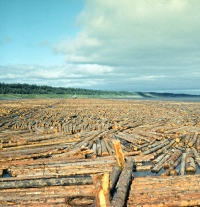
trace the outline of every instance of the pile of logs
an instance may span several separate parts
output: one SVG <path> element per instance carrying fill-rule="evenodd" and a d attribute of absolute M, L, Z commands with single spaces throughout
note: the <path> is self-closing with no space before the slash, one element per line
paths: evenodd
<path fill-rule="evenodd" d="M 160 175 L 160 179 L 170 176 L 181 175 L 192 175 L 199 173 L 200 163 L 200 103 L 141 101 L 80 99 L 52 100 L 28 100 L 0 101 L 0 176 L 2 176 L 0 186 L 0 201 L 2 205 L 18 206 L 19 204 L 31 206 L 44 205 L 52 206 L 60 204 L 60 206 L 88 206 L 92 204 L 97 206 L 102 203 L 102 199 L 98 200 L 104 192 L 110 192 L 104 195 L 105 201 L 103 205 L 117 206 L 123 206 L 126 201 L 129 187 L 132 181 L 132 172 L 148 171 Z M 120 156 L 115 153 L 120 149 Z M 118 159 L 121 155 L 123 159 Z M 33 196 L 37 194 L 37 199 Z"/>

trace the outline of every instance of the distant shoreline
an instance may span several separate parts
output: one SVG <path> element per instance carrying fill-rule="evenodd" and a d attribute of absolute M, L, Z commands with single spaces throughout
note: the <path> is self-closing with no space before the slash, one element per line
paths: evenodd
<path fill-rule="evenodd" d="M 160 96 L 156 97 L 147 97 L 131 96 L 133 97 L 127 96 L 105 96 L 85 96 L 82 95 L 78 96 L 78 99 L 102 99 L 121 100 L 132 100 L 157 101 L 167 101 L 186 102 L 200 102 L 200 96 L 193 96 L 175 97 L 169 97 L 171 96 L 164 97 Z M 37 99 L 73 99 L 70 95 L 66 96 L 57 96 L 59 95 L 53 96 L 47 96 L 46 93 L 43 97 L 41 94 L 37 95 L 34 94 L 32 97 L 30 93 L 28 96 L 24 96 L 20 94 L 15 94 L 15 97 L 7 95 L 6 97 L 3 97 L 4 94 L 0 94 L 0 101 L 6 100 L 10 101 L 14 100 L 18 100 Z"/>

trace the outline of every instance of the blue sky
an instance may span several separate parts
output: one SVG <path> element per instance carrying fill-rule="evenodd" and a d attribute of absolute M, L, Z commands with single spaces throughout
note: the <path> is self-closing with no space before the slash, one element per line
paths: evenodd
<path fill-rule="evenodd" d="M 75 36 L 79 29 L 76 23 L 76 16 L 83 8 L 83 1 L 81 0 L 73 1 L 75 0 L 60 0 L 58 1 L 52 0 L 0 0 L 0 38 L 1 42 L 0 59 L 1 65 L 16 64 L 42 64 L 46 65 L 55 64 L 60 64 L 63 60 L 62 55 L 55 55 L 51 49 L 52 45 L 63 39 L 72 38 Z"/>
<path fill-rule="evenodd" d="M 107 90 L 149 91 L 183 93 L 200 94 L 200 86 L 199 82 L 200 76 L 200 0 L 90 0 L 0 0 L 0 82 L 13 83 L 24 83 L 68 87 L 76 87 Z"/>

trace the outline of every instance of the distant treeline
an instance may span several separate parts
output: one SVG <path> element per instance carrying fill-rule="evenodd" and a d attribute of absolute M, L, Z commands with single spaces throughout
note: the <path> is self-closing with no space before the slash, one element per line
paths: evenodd
<path fill-rule="evenodd" d="M 132 95 L 136 93 L 134 93 L 123 91 L 110 91 L 96 90 L 77 88 L 71 88 L 57 87 L 53 87 L 45 85 L 40 86 L 33 84 L 34 85 L 26 84 L 14 83 L 12 84 L 0 83 L 0 94 L 70 94 L 75 95 L 73 94 L 82 95 L 126 95 Z"/>
<path fill-rule="evenodd" d="M 114 91 L 94 90 L 90 89 L 74 88 L 55 87 L 44 85 L 40 86 L 33 84 L 34 85 L 27 84 L 13 83 L 9 84 L 0 82 L 0 94 L 68 94 L 75 95 L 73 94 L 80 95 L 94 95 L 92 96 L 98 95 L 127 96 L 131 96 L 138 95 L 145 98 L 162 97 L 200 97 L 199 95 L 180 94 L 166 93 L 146 92 L 136 92 L 118 91 Z"/>

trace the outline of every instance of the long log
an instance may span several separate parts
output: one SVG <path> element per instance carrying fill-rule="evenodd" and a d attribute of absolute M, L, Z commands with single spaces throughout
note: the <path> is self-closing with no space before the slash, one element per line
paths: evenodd
<path fill-rule="evenodd" d="M 116 185 L 120 175 L 122 171 L 122 167 L 118 166 L 117 166 L 113 167 L 113 168 L 110 175 L 110 190 L 112 194 L 113 192 L 113 191 Z"/>
<path fill-rule="evenodd" d="M 166 169 L 170 167 L 172 165 L 173 165 L 176 160 L 182 155 L 182 151 L 178 150 L 175 150 L 171 157 L 164 163 L 164 169 Z"/>
<path fill-rule="evenodd" d="M 187 174 L 195 174 L 196 170 L 196 168 L 194 160 L 192 157 L 187 156 L 186 159 L 186 161 L 185 170 Z"/>
<path fill-rule="evenodd" d="M 154 156 L 157 156 L 169 149 L 171 148 L 171 147 L 175 142 L 175 140 L 172 140 L 169 144 L 164 147 L 153 153 Z"/>
<path fill-rule="evenodd" d="M 155 167 L 151 169 L 152 172 L 157 173 L 160 171 L 163 166 L 165 161 L 169 159 L 171 155 L 171 153 L 167 153 L 169 154 L 165 155 L 165 157 L 158 163 L 154 166 Z"/>
<path fill-rule="evenodd" d="M 159 144 L 159 145 L 152 148 L 142 153 L 145 155 L 149 154 L 156 151 L 170 143 L 168 141 L 167 139 L 166 142 Z"/>
<path fill-rule="evenodd" d="M 181 161 L 181 157 L 179 157 L 166 171 L 162 174 L 160 175 L 165 175 L 169 176 L 170 175 L 174 175 L 174 170 L 178 165 Z"/>
<path fill-rule="evenodd" d="M 129 187 L 131 183 L 133 167 L 133 162 L 127 162 L 124 169 L 123 170 L 119 178 L 118 184 L 117 185 L 118 189 L 117 193 L 115 193 L 111 202 L 111 207 L 117 207 L 115 206 L 122 207 L 123 207 L 125 203 L 128 196 L 128 193 Z"/>
<path fill-rule="evenodd" d="M 199 167 L 200 167 L 200 156 L 195 148 L 193 148 L 192 151 L 194 155 L 195 160 Z"/>
<path fill-rule="evenodd" d="M 102 156 L 108 156 L 109 154 L 109 153 L 107 149 L 105 144 L 104 139 L 102 139 L 100 140 L 102 152 Z"/>
<path fill-rule="evenodd" d="M 144 171 L 148 171 L 152 169 L 153 167 L 153 165 L 147 165 L 145 166 L 136 166 L 136 171 L 139 172 Z"/>
<path fill-rule="evenodd" d="M 186 158 L 186 153 L 182 153 L 181 163 L 180 174 L 180 175 L 184 175 L 185 174 L 185 170 Z"/>
<path fill-rule="evenodd" d="M 192 147 L 196 142 L 198 135 L 198 133 L 194 133 L 193 137 L 191 139 L 188 144 L 189 147 Z"/>
<path fill-rule="evenodd" d="M 56 179 L 56 178 L 49 179 L 31 180 L 16 181 L 4 182 L 0 182 L 0 189 L 17 188 L 27 188 L 36 187 L 53 186 L 57 186 L 74 185 L 86 185 L 93 184 L 92 179 L 90 176 L 84 176 L 82 177 L 76 177 L 60 178 Z"/>

